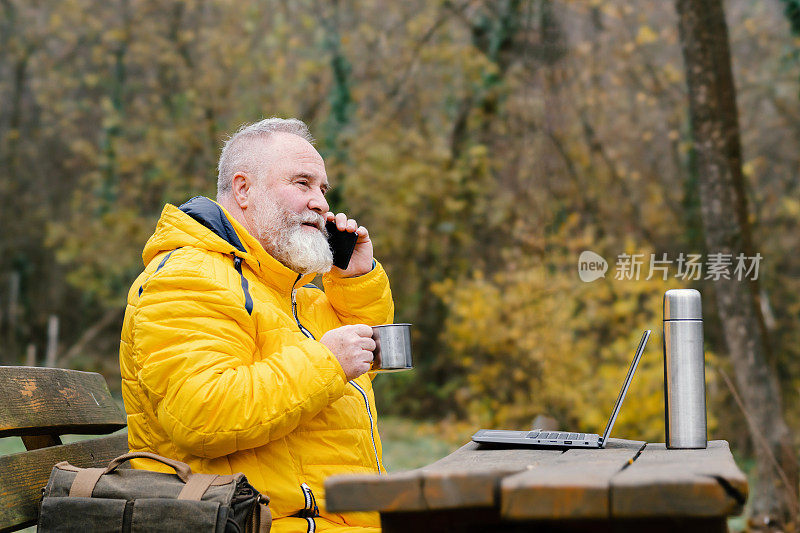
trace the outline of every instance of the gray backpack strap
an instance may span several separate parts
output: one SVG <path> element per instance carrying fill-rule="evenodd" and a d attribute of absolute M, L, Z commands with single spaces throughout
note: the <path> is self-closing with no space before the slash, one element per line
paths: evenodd
<path fill-rule="evenodd" d="M 211 474 L 193 473 L 184 486 L 178 496 L 178 500 L 191 500 L 200 501 L 207 490 L 218 476 L 219 475 Z"/>
<path fill-rule="evenodd" d="M 70 487 L 69 496 L 72 497 L 83 497 L 90 498 L 95 487 L 100 478 L 104 473 L 104 468 L 86 468 L 78 471 Z"/>
<path fill-rule="evenodd" d="M 271 529 L 272 520 L 272 516 L 271 511 L 267 504 L 259 502 L 258 506 L 259 520 L 259 524 L 258 533 L 269 533 Z M 254 515 L 257 513 L 253 513 Z"/>

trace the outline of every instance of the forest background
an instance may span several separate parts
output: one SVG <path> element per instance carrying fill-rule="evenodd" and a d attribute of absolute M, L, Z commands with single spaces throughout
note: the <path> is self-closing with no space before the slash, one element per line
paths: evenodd
<path fill-rule="evenodd" d="M 728 439 L 739 458 L 755 457 L 760 449 L 741 398 L 747 380 L 735 379 L 711 279 L 688 279 L 677 269 L 680 254 L 714 254 L 704 237 L 698 168 L 676 6 L 673 2 L 608 0 L 273 1 L 175 0 L 0 0 L 0 363 L 17 364 L 45 352 L 48 335 L 58 340 L 50 356 L 59 366 L 103 371 L 113 390 L 119 388 L 117 351 L 126 291 L 142 267 L 141 251 L 165 203 L 179 204 L 196 194 L 215 196 L 216 163 L 222 143 L 239 125 L 269 116 L 298 117 L 309 123 L 327 163 L 333 209 L 346 211 L 370 229 L 378 257 L 390 273 L 398 320 L 414 323 L 415 371 L 376 380 L 380 413 L 436 421 L 465 440 L 478 427 L 528 428 L 537 414 L 552 416 L 560 426 L 595 431 L 604 425 L 642 329 L 660 330 L 663 291 L 670 288 L 698 288 L 704 296 L 710 438 Z M 797 174 L 800 158 L 800 40 L 791 33 L 799 11 L 791 0 L 730 0 L 724 3 L 737 97 L 742 150 L 741 165 L 754 251 L 760 254 L 758 303 L 769 344 L 766 363 L 778 386 L 767 400 L 782 408 L 796 462 L 800 421 L 800 197 Z M 663 442 L 663 374 L 659 334 L 647 351 L 615 431 L 621 437 Z M 586 283 L 578 277 L 578 257 L 588 249 L 609 261 L 605 277 Z M 617 269 L 624 255 L 644 254 L 639 279 Z M 651 256 L 670 261 L 667 272 L 648 276 Z"/>

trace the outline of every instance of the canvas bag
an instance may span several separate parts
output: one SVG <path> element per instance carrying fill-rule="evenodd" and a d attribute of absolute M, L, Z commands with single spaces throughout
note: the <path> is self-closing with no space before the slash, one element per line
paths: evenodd
<path fill-rule="evenodd" d="M 110 462 L 106 468 L 78 468 L 66 462 L 56 464 L 44 489 L 37 531 L 50 532 L 63 531 L 100 532 L 177 531 L 233 533 L 267 533 L 271 526 L 271 514 L 268 507 L 269 499 L 251 486 L 243 474 L 221 475 L 193 473 L 187 464 L 147 452 L 132 452 L 120 456 Z M 148 458 L 165 464 L 175 469 L 175 474 L 117 467 L 132 458 Z"/>

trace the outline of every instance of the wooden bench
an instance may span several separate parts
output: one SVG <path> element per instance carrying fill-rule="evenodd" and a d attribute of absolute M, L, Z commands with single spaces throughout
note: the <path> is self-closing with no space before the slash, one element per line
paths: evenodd
<path fill-rule="evenodd" d="M 413 471 L 387 475 L 352 475 L 331 477 L 326 482 L 326 505 L 328 512 L 379 511 L 384 533 L 412 531 L 416 533 L 446 531 L 474 532 L 571 531 L 723 532 L 727 530 L 726 517 L 740 513 L 748 495 L 748 481 L 736 465 L 725 441 L 712 441 L 703 450 L 667 450 L 663 444 L 610 438 L 606 449 L 532 449 L 492 447 L 471 442 L 437 462 Z"/>
<path fill-rule="evenodd" d="M 0 366 L 0 437 L 21 437 L 27 451 L 0 457 L 0 532 L 15 531 L 36 523 L 41 490 L 47 482 L 53 465 L 64 460 L 81 467 L 102 467 L 112 459 L 128 451 L 127 432 L 63 445 L 60 436 L 65 434 L 98 435 L 111 433 L 126 427 L 125 414 L 114 401 L 102 376 L 95 373 L 49 368 Z"/>

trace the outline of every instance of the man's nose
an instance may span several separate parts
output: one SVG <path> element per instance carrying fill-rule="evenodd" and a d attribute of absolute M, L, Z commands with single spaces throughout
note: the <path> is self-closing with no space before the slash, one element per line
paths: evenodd
<path fill-rule="evenodd" d="M 310 209 L 321 214 L 326 214 L 329 210 L 329 206 L 321 190 L 317 189 L 314 193 L 309 201 L 308 205 L 309 209 Z"/>

